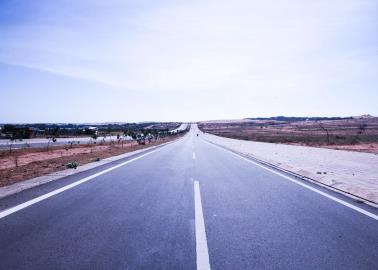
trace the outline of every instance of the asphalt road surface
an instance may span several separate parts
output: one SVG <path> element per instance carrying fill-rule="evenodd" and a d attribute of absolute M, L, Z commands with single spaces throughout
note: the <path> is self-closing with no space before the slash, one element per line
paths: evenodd
<path fill-rule="evenodd" d="M 162 147 L 36 188 L 0 200 L 0 269 L 261 269 L 378 269 L 378 213 L 376 209 L 325 189 L 261 166 L 224 149 L 206 142 L 194 125 L 184 138 Z"/>

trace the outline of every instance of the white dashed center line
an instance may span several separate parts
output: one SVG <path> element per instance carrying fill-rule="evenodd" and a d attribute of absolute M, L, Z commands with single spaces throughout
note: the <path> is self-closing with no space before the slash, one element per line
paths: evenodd
<path fill-rule="evenodd" d="M 209 256 L 208 251 L 207 241 L 205 227 L 204 219 L 201 200 L 199 181 L 194 181 L 194 188 L 195 210 L 195 216 L 196 240 L 197 270 L 210 270 Z"/>

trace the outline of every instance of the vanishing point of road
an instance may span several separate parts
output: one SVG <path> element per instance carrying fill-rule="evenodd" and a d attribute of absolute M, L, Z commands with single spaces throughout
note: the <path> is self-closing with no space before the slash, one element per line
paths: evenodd
<path fill-rule="evenodd" d="M 181 139 L 163 146 L 44 185 L 0 200 L 0 269 L 224 269 L 378 269 L 378 213 L 376 209 L 312 184 L 263 166 L 204 140 L 196 126 L 192 125 L 191 131 Z"/>

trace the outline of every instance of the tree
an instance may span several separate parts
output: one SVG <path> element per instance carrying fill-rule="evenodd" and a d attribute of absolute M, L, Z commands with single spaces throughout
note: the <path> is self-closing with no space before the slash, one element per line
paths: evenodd
<path fill-rule="evenodd" d="M 9 124 L 5 124 L 2 129 L 2 132 L 5 134 L 13 134 L 15 127 L 14 125 Z"/>
<path fill-rule="evenodd" d="M 358 127 L 357 132 L 354 138 L 352 143 L 356 143 L 360 140 L 360 136 L 365 132 L 367 125 L 366 123 L 360 123 Z"/>
<path fill-rule="evenodd" d="M 98 136 L 97 134 L 92 134 L 91 138 L 89 142 L 90 146 L 90 152 L 92 153 L 93 151 L 93 141 L 95 141 L 97 140 Z M 95 143 L 97 142 L 94 142 Z"/>
<path fill-rule="evenodd" d="M 69 148 L 72 148 L 74 143 L 76 142 L 74 141 L 68 141 Z M 68 150 L 68 146 L 66 144 L 66 150 Z"/>
<path fill-rule="evenodd" d="M 12 153 L 12 148 L 13 144 L 16 139 L 14 135 L 12 134 L 10 139 L 8 140 L 10 140 L 8 144 L 9 144 L 9 153 Z"/>
<path fill-rule="evenodd" d="M 53 137 L 58 137 L 60 133 L 60 127 L 58 125 L 54 125 L 51 130 L 51 135 L 52 133 Z"/>
<path fill-rule="evenodd" d="M 55 137 L 50 137 L 48 138 L 47 149 L 47 153 L 49 151 L 49 147 L 51 142 L 55 143 L 57 140 Z"/>
<path fill-rule="evenodd" d="M 322 122 L 320 122 L 316 121 L 316 124 L 317 122 L 319 126 L 324 132 L 325 130 L 327 141 L 328 146 L 330 143 L 330 135 L 328 129 L 326 128 L 325 127 Z"/>

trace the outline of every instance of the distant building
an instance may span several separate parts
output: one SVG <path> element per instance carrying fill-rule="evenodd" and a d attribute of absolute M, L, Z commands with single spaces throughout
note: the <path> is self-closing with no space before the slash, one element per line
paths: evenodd
<path fill-rule="evenodd" d="M 87 127 L 84 129 L 85 133 L 93 135 L 97 135 L 98 133 L 98 128 L 96 127 L 90 126 L 88 127 Z"/>

